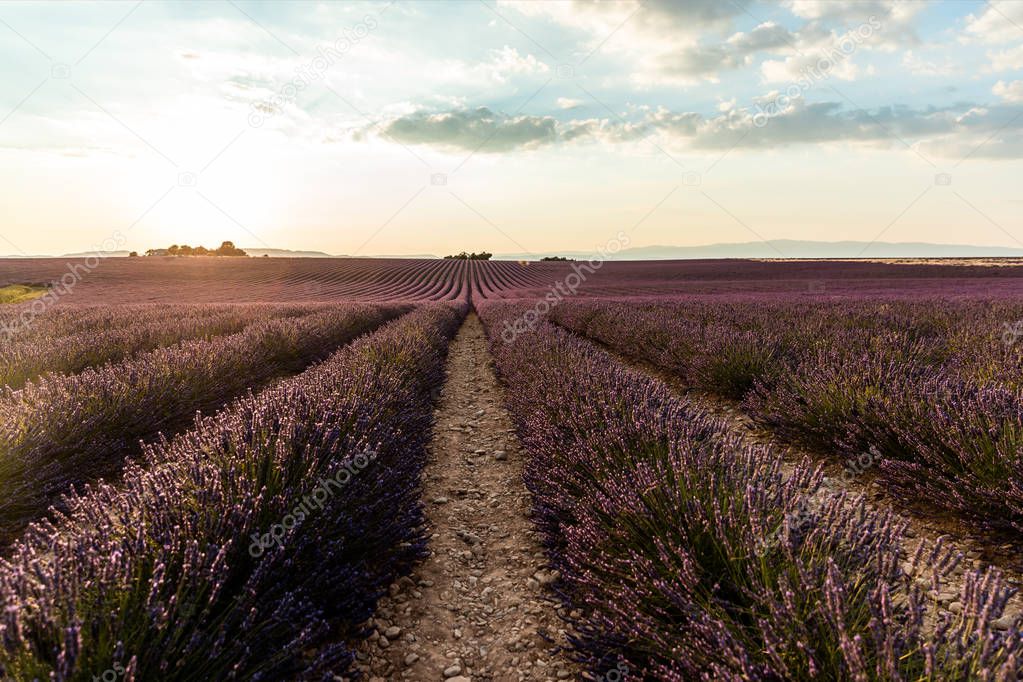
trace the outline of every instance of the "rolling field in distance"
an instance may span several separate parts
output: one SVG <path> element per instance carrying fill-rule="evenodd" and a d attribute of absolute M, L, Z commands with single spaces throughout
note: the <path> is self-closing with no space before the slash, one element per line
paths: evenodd
<path fill-rule="evenodd" d="M 885 295 L 890 297 L 1015 295 L 1021 292 L 1023 265 L 994 267 L 928 262 L 921 264 L 838 261 L 782 261 L 720 260 L 599 262 L 596 267 L 586 261 L 544 262 L 376 259 L 299 259 L 109 258 L 91 270 L 85 260 L 49 259 L 0 259 L 0 286 L 13 287 L 28 282 L 57 282 L 70 273 L 77 273 L 67 305 L 106 304 L 365 300 L 456 300 L 490 298 L 541 298 L 560 282 L 564 291 L 574 291 L 573 296 L 618 297 L 692 295 L 722 296 L 751 294 Z"/>

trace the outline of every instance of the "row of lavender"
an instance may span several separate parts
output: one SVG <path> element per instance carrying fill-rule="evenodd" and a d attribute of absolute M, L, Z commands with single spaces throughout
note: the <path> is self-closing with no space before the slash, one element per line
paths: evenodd
<path fill-rule="evenodd" d="M 696 389 L 743 400 L 745 409 L 757 420 L 786 438 L 845 457 L 873 450 L 881 477 L 900 495 L 921 496 L 954 510 L 985 527 L 1023 533 L 1023 343 L 1016 343 L 1023 305 L 1007 300 L 972 300 L 862 301 L 850 300 L 839 303 L 684 303 L 614 302 L 566 304 L 552 313 L 555 321 L 624 353 L 665 368 Z"/>
<path fill-rule="evenodd" d="M 56 521 L 33 524 L 0 569 L 0 601 L 5 607 L 0 625 L 0 675 L 20 680 L 88 680 L 112 670 L 125 681 L 159 679 L 317 679 L 345 673 L 354 658 L 346 643 L 363 635 L 358 626 L 372 614 L 376 600 L 425 550 L 419 482 L 432 415 L 431 388 L 442 380 L 444 351 L 465 310 L 455 304 L 430 304 L 335 353 L 323 363 L 254 396 L 250 394 L 171 441 L 149 446 L 143 465 L 130 464 L 119 487 L 101 483 L 69 499 L 69 511 Z"/>
<path fill-rule="evenodd" d="M 347 304 L 327 307 L 302 317 L 278 319 L 269 308 L 240 333 L 206 340 L 195 340 L 141 354 L 127 360 L 69 375 L 45 375 L 15 391 L 8 389 L 0 398 L 0 542 L 8 542 L 31 520 L 36 518 L 74 484 L 118 473 L 126 458 L 139 452 L 138 440 L 186 427 L 196 412 L 216 408 L 243 392 L 281 376 L 298 371 L 347 342 L 409 309 L 405 306 L 391 306 Z"/>
<path fill-rule="evenodd" d="M 75 373 L 89 367 L 120 361 L 139 353 L 193 339 L 207 339 L 240 331 L 252 323 L 274 317 L 284 319 L 314 312 L 323 305 L 242 304 L 238 305 L 199 305 L 161 306 L 146 305 L 67 308 L 53 311 L 38 320 L 34 326 L 4 338 L 0 334 L 0 385 L 18 389 L 31 379 L 47 373 Z"/>
<path fill-rule="evenodd" d="M 903 551 L 905 525 L 898 518 L 868 511 L 861 502 L 819 491 L 820 472 L 803 465 L 783 477 L 780 455 L 766 447 L 743 447 L 726 429 L 646 375 L 625 369 L 604 351 L 546 322 L 508 344 L 499 338 L 504 324 L 526 310 L 509 304 L 486 303 L 480 308 L 518 432 L 530 454 L 525 475 L 551 562 L 561 575 L 561 591 L 573 610 L 579 656 L 595 676 L 615 668 L 629 680 L 1015 680 L 1023 671 L 1023 640 L 1018 623 L 997 622 L 1010 595 L 994 570 L 966 575 L 959 614 L 942 610 L 936 597 L 958 559 L 939 547 L 923 548 L 910 558 Z"/>
<path fill-rule="evenodd" d="M 12 341 L 42 341 L 88 333 L 100 334 L 125 328 L 137 324 L 147 325 L 178 316 L 184 311 L 190 314 L 201 314 L 203 310 L 210 315 L 216 315 L 217 311 L 275 305 L 288 316 L 310 311 L 317 304 L 245 304 L 219 303 L 215 304 L 146 303 L 140 304 L 110 305 L 56 306 L 33 316 L 31 306 L 21 305 L 0 307 L 0 331 L 6 331 Z"/>

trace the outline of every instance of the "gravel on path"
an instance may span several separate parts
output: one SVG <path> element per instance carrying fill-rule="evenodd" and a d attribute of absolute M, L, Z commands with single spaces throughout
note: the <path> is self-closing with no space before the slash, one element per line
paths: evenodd
<path fill-rule="evenodd" d="M 358 652 L 358 665 L 368 680 L 447 680 L 457 682 L 579 679 L 579 671 L 569 658 L 561 604 L 546 588 L 558 577 L 545 568 L 545 558 L 529 516 L 531 499 L 522 481 L 523 453 L 502 403 L 502 391 L 493 370 L 482 326 L 476 315 L 471 313 L 449 349 L 445 383 L 441 391 L 423 486 L 431 555 L 409 576 L 392 585 L 370 624 L 374 631 Z"/>

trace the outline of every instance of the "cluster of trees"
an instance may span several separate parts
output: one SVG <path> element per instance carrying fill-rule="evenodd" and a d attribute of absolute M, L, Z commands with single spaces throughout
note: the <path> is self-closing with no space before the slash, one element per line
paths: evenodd
<path fill-rule="evenodd" d="M 248 254 L 243 250 L 237 247 L 230 241 L 224 241 L 219 248 L 211 250 L 202 246 L 192 247 L 188 245 L 173 245 L 165 249 L 151 249 L 146 252 L 146 256 L 210 256 L 233 257 L 247 257 Z M 137 252 L 132 252 L 131 256 L 137 256 Z"/>
<path fill-rule="evenodd" d="M 448 255 L 443 258 L 446 259 L 475 260 L 490 260 L 493 254 L 488 252 L 470 253 L 464 251 L 456 255 Z"/>
<path fill-rule="evenodd" d="M 571 259 L 566 257 L 554 256 L 550 256 L 546 257 L 542 257 L 539 261 L 570 261 L 570 260 L 574 261 L 576 259 Z"/>

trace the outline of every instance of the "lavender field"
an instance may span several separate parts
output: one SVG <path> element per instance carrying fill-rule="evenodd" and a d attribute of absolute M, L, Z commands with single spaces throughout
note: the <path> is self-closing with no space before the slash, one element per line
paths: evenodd
<path fill-rule="evenodd" d="M 1 0 L 0 5 L 0 607 L 0 682 L 1023 682 L 1023 0 Z"/>
<path fill-rule="evenodd" d="M 0 308 L 0 680 L 315 680 L 384 679 L 786 680 L 1018 680 L 1023 676 L 1019 551 L 1023 541 L 1023 268 L 931 263 L 709 261 L 605 264 L 588 270 L 584 262 L 248 260 L 215 277 L 205 262 L 110 260 L 76 291 Z M 61 271 L 57 261 L 0 261 L 0 284 L 46 280 Z"/>

